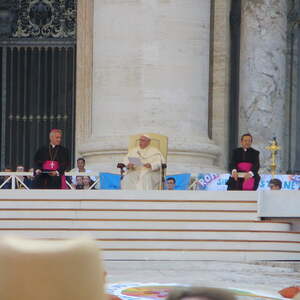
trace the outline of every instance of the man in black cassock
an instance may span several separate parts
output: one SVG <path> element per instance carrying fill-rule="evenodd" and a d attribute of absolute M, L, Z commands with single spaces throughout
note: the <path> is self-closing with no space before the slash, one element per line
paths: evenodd
<path fill-rule="evenodd" d="M 35 171 L 35 178 L 33 184 L 33 188 L 38 189 L 67 189 L 64 173 L 70 166 L 69 154 L 68 150 L 64 147 L 60 145 L 62 138 L 62 131 L 58 129 L 52 129 L 49 135 L 50 143 L 46 146 L 41 147 L 36 153 L 34 157 Z"/>
<path fill-rule="evenodd" d="M 241 138 L 241 147 L 233 150 L 231 163 L 230 164 L 231 176 L 227 182 L 228 188 L 227 190 L 257 190 L 259 184 L 260 178 L 258 172 L 260 167 L 259 156 L 259 152 L 251 147 L 253 139 L 251 134 L 244 134 Z"/>

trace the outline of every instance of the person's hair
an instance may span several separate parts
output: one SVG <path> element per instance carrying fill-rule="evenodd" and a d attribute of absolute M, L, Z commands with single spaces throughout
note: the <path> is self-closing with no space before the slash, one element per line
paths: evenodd
<path fill-rule="evenodd" d="M 58 129 L 52 129 L 49 134 L 50 137 L 57 133 L 58 133 L 62 135 L 62 130 Z"/>
<path fill-rule="evenodd" d="M 249 133 L 245 133 L 247 134 L 243 134 L 241 137 L 241 141 L 245 138 L 243 137 L 247 137 L 247 136 L 251 138 L 251 141 L 253 141 L 253 136 Z"/>
<path fill-rule="evenodd" d="M 169 293 L 168 298 L 167 296 L 166 300 L 180 300 L 184 298 L 201 298 L 209 300 L 236 300 L 236 297 L 230 292 L 226 290 L 217 288 L 197 287 L 186 287 L 188 288 L 183 288 L 175 289 Z"/>
<path fill-rule="evenodd" d="M 175 185 L 176 183 L 176 181 L 174 177 L 169 177 L 168 179 L 167 177 L 167 182 L 170 180 L 172 180 Z"/>
<path fill-rule="evenodd" d="M 270 180 L 269 185 L 270 187 L 272 185 L 280 187 L 280 190 L 282 188 L 282 184 L 281 180 L 277 179 L 278 178 L 274 178 Z"/>
<path fill-rule="evenodd" d="M 77 163 L 79 161 L 83 161 L 85 164 L 85 159 L 82 157 L 81 157 L 77 159 Z"/>
<path fill-rule="evenodd" d="M 82 176 L 83 180 L 86 178 L 88 178 L 90 183 L 89 183 L 91 186 L 92 178 L 91 180 L 90 176 Z"/>

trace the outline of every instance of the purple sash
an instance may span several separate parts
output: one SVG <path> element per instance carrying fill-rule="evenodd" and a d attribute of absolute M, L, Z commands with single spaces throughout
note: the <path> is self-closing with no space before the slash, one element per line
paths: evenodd
<path fill-rule="evenodd" d="M 252 177 L 248 179 L 243 181 L 242 189 L 246 191 L 250 191 L 254 190 L 255 179 Z M 242 162 L 237 164 L 238 171 L 244 172 L 248 172 L 252 170 L 253 164 L 248 162 Z"/>

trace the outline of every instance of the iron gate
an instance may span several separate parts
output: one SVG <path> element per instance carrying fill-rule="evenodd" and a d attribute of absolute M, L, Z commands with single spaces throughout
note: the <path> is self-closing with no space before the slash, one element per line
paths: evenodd
<path fill-rule="evenodd" d="M 32 166 L 33 156 L 38 147 L 48 142 L 48 131 L 53 128 L 61 128 L 64 133 L 64 145 L 71 150 L 73 162 L 74 148 L 75 114 L 75 92 L 76 42 L 75 38 L 76 18 L 76 0 L 13 0 L 6 1 L 0 0 L 0 71 L 1 111 L 0 115 L 1 129 L 1 168 L 8 166 L 14 167 L 20 164 L 28 168 Z"/>

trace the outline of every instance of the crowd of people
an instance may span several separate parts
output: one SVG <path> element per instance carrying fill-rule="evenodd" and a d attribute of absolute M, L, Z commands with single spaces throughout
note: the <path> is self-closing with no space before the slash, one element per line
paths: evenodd
<path fill-rule="evenodd" d="M 93 171 L 85 169 L 85 162 L 84 158 L 79 158 L 77 161 L 77 167 L 69 172 L 77 173 L 80 172 L 84 172 L 85 174 L 84 176 L 66 176 L 66 180 L 73 189 L 82 189 L 80 190 L 96 189 L 95 183 L 97 179 L 93 176 L 87 176 L 86 174 Z M 35 188 L 34 181 L 35 176 L 35 172 L 34 168 L 29 168 L 31 169 L 26 170 L 24 166 L 19 165 L 14 169 L 10 167 L 6 167 L 2 172 L 8 173 L 15 172 L 22 173 L 26 172 L 30 172 L 32 175 L 21 176 L 17 176 L 18 180 L 15 181 L 15 189 L 25 189 L 27 186 L 30 190 Z M 0 177 L 0 187 L 4 183 L 1 189 L 12 189 L 12 180 L 7 181 L 11 176 L 7 175 Z"/>
<path fill-rule="evenodd" d="M 34 161 L 35 167 L 28 170 L 33 175 L 27 176 L 17 176 L 17 180 L 15 180 L 15 189 L 23 189 L 27 187 L 30 189 L 65 189 L 88 190 L 98 188 L 95 176 L 88 176 L 92 171 L 85 168 L 85 158 L 78 158 L 76 168 L 72 169 L 71 173 L 78 174 L 75 176 L 65 176 L 65 172 L 69 170 L 70 163 L 68 150 L 61 145 L 62 133 L 60 129 L 53 129 L 49 135 L 49 144 L 38 149 L 34 157 Z M 126 169 L 124 177 L 121 183 L 121 189 L 138 190 L 153 190 L 161 188 L 162 174 L 162 166 L 166 162 L 161 152 L 151 145 L 151 137 L 145 134 L 140 136 L 138 145 L 129 151 L 125 157 L 122 166 Z M 231 175 L 227 182 L 228 190 L 257 190 L 260 181 L 260 177 L 258 172 L 260 167 L 259 156 L 259 151 L 252 148 L 253 136 L 248 133 L 241 136 L 241 147 L 234 149 L 232 153 L 232 158 L 230 163 Z M 168 190 L 172 190 L 176 189 L 176 181 L 174 177 L 168 177 L 164 183 L 163 189 Z M 7 175 L 0 178 L 0 187 L 3 189 L 11 189 L 13 184 Z M 272 179 L 269 184 L 270 190 L 280 190 L 282 187 L 282 182 L 278 179 Z M 24 166 L 18 165 L 14 171 L 16 172 L 25 172 Z M 8 173 L 13 171 L 11 167 L 5 167 L 4 172 Z M 78 173 L 85 173 L 82 177 Z"/>
<path fill-rule="evenodd" d="M 17 176 L 18 180 L 16 180 L 15 185 L 15 189 L 23 189 L 25 188 L 24 183 L 28 188 L 32 188 L 34 179 L 34 168 L 31 168 L 27 170 L 25 170 L 25 167 L 21 165 L 18 165 L 14 171 L 14 169 L 10 167 L 7 167 L 2 171 L 6 173 L 15 172 L 21 172 L 19 173 L 25 172 L 29 172 L 33 174 L 29 176 Z M 7 176 L 1 176 L 0 179 L 0 187 L 4 182 L 4 186 L 3 184 L 2 189 L 11 189 L 12 187 L 12 181 L 10 180 L 8 180 L 10 176 L 6 175 Z"/>
<path fill-rule="evenodd" d="M 24 166 L 18 165 L 15 170 L 11 167 L 7 167 L 2 171 L 6 173 L 15 172 L 29 172 L 33 175 L 21 176 L 17 176 L 19 180 L 15 181 L 15 189 L 25 189 L 25 186 L 30 189 L 34 188 L 34 168 L 29 168 L 31 169 L 26 170 Z M 80 176 L 66 176 L 66 179 L 73 189 L 80 190 L 84 190 L 95 189 L 99 188 L 95 184 L 96 180 L 96 176 Z M 77 168 L 72 169 L 70 172 L 78 173 L 82 172 L 86 174 L 94 172 L 85 168 L 85 158 L 77 158 Z M 166 180 L 165 187 L 166 190 L 174 190 L 176 185 L 176 181 L 174 177 L 170 177 Z M 7 181 L 2 187 L 2 189 L 12 189 L 12 184 L 11 180 Z M 0 186 L 9 178 L 8 174 L 7 176 L 0 176 Z M 20 183 L 23 182 L 24 184 Z"/>

